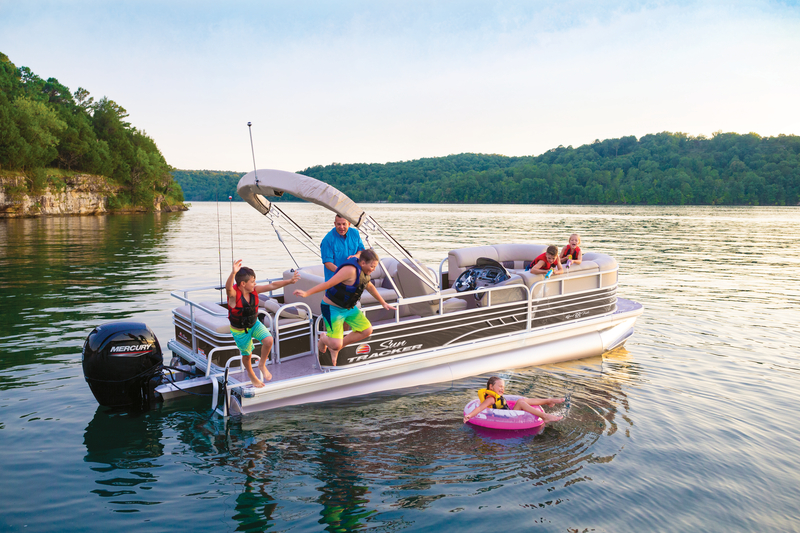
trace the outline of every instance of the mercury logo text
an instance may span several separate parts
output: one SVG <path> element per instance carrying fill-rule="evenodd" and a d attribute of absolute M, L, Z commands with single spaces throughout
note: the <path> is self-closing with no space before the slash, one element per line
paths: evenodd
<path fill-rule="evenodd" d="M 117 346 L 113 346 L 110 351 L 112 353 L 119 353 L 140 351 L 144 351 L 148 350 L 152 347 L 147 344 L 139 344 L 141 345 Z"/>

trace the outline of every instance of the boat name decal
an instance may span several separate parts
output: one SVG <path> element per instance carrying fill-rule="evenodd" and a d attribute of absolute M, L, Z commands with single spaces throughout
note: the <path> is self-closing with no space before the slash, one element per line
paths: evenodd
<path fill-rule="evenodd" d="M 379 347 L 382 349 L 395 348 L 405 346 L 408 342 L 404 340 L 395 342 L 392 340 L 387 340 L 380 343 Z"/>
<path fill-rule="evenodd" d="M 369 344 L 362 344 L 357 348 L 356 353 L 357 355 L 368 354 L 371 350 L 371 348 Z"/>
<path fill-rule="evenodd" d="M 591 312 L 587 310 L 585 311 L 578 311 L 573 314 L 569 314 L 565 315 L 565 319 L 570 320 L 568 319 L 576 318 L 576 319 L 581 317 L 582 316 L 587 315 Z"/>
<path fill-rule="evenodd" d="M 144 351 L 150 350 L 151 346 L 148 344 L 142 344 L 138 345 L 118 346 L 111 347 L 110 352 L 113 353 L 125 352 Z"/>
<path fill-rule="evenodd" d="M 419 350 L 423 345 L 421 344 L 406 346 L 406 340 L 395 342 L 389 340 L 381 342 L 378 348 L 384 350 L 370 354 L 368 345 L 359 346 L 357 353 L 362 352 L 362 347 L 367 346 L 367 353 L 346 359 L 348 363 L 359 362 L 374 358 L 387 356 Z"/>

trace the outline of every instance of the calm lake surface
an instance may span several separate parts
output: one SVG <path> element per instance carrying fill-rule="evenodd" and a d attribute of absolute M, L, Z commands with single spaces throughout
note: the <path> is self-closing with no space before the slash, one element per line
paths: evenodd
<path fill-rule="evenodd" d="M 189 398 L 140 415 L 99 408 L 82 376 L 80 349 L 95 324 L 132 318 L 149 324 L 164 347 L 172 335 L 170 290 L 218 283 L 231 259 L 231 217 L 234 221 L 233 255 L 255 269 L 259 278 L 274 277 L 294 265 L 264 218 L 242 202 L 233 204 L 195 203 L 188 213 L 6 220 L 0 223 L 0 531 L 424 531 L 457 529 L 468 531 L 800 531 L 800 446 L 798 386 L 800 379 L 800 208 L 366 205 L 367 210 L 418 258 L 436 269 L 449 249 L 498 242 L 538 242 L 565 245 L 571 232 L 581 233 L 584 249 L 612 254 L 620 263 L 620 295 L 643 303 L 646 309 L 627 345 L 598 359 L 502 372 L 508 393 L 532 396 L 573 394 L 569 418 L 534 435 L 483 433 L 461 423 L 461 411 L 489 375 L 412 390 L 289 408 L 226 420 L 211 416 L 207 399 Z M 318 240 L 332 225 L 332 215 L 312 205 L 289 203 L 280 206 Z M 311 252 L 295 254 L 301 265 L 315 261 Z"/>

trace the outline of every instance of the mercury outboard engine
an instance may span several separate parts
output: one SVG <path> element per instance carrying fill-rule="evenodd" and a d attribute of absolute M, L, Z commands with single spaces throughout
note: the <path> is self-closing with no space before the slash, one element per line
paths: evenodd
<path fill-rule="evenodd" d="M 113 322 L 96 327 L 88 336 L 83 348 L 82 361 L 85 379 L 99 404 L 108 407 L 148 407 L 148 381 L 159 373 L 163 362 L 162 350 L 155 335 L 143 322 Z"/>

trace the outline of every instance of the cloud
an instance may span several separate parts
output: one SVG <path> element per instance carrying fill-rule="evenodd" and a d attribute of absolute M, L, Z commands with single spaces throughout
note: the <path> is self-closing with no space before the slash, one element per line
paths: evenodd
<path fill-rule="evenodd" d="M 385 162 L 471 151 L 518 155 L 537 154 L 560 144 L 580 144 L 602 138 L 667 130 L 709 134 L 717 129 L 765 134 L 798 133 L 800 110 L 795 94 L 800 81 L 796 67 L 800 45 L 800 17 L 795 3 L 567 2 L 345 2 L 258 2 L 229 4 L 184 2 L 36 3 L 37 8 L 2 3 L 1 49 L 18 65 L 27 65 L 42 77 L 54 76 L 74 90 L 79 85 L 115 100 L 129 110 L 132 122 L 154 138 L 171 164 L 180 168 L 247 170 L 252 163 L 246 121 L 252 121 L 258 165 L 294 170 L 332 162 Z"/>

